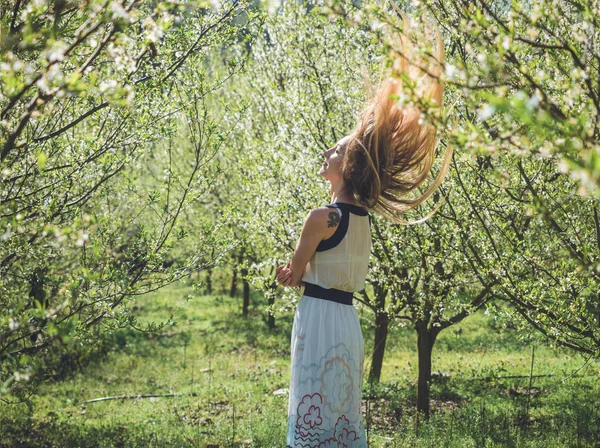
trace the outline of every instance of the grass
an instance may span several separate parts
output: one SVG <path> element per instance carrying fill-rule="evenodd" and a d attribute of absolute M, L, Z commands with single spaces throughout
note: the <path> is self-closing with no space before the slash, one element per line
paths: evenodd
<path fill-rule="evenodd" d="M 192 289 L 180 283 L 160 292 L 137 299 L 136 308 L 140 321 L 160 321 L 175 312 L 175 323 L 159 335 L 124 329 L 110 336 L 113 346 L 108 354 L 61 381 L 44 383 L 28 404 L 0 404 L 0 446 L 72 447 L 87 446 L 109 447 L 154 446 L 216 447 L 285 447 L 287 396 L 282 392 L 289 384 L 289 347 L 293 312 L 276 316 L 277 329 L 268 330 L 264 318 L 265 303 L 259 296 L 253 297 L 252 315 L 247 319 L 240 317 L 241 299 L 217 295 L 196 297 L 184 304 Z M 391 329 L 380 385 L 364 385 L 363 397 L 371 447 L 600 447 L 600 407 L 599 364 L 592 361 L 569 378 L 585 361 L 581 355 L 562 349 L 553 349 L 537 336 L 524 341 L 513 331 L 500 331 L 491 317 L 480 313 L 441 334 L 434 348 L 433 370 L 440 373 L 432 384 L 432 415 L 430 421 L 417 426 L 414 408 L 416 389 L 416 333 L 409 327 Z M 86 400 L 110 396 L 175 393 L 172 397 L 120 399 L 81 404 Z M 372 349 L 373 331 L 364 312 L 363 326 L 366 354 Z M 535 351 L 533 375 L 538 375 L 529 390 L 532 347 Z M 501 378 L 520 375 L 524 378 Z"/>

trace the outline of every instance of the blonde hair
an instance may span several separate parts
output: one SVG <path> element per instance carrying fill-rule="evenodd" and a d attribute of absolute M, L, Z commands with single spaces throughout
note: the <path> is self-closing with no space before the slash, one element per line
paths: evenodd
<path fill-rule="evenodd" d="M 410 224 L 421 222 L 433 215 L 437 208 L 421 220 L 409 222 L 398 216 L 421 204 L 431 196 L 446 176 L 452 155 L 452 149 L 448 148 L 439 173 L 430 186 L 417 198 L 407 198 L 407 194 L 418 188 L 430 173 L 435 157 L 437 143 L 435 126 L 426 121 L 414 100 L 406 104 L 398 100 L 404 97 L 404 87 L 408 85 L 416 97 L 417 104 L 431 105 L 434 118 L 441 116 L 442 101 L 444 85 L 440 78 L 444 59 L 443 43 L 437 26 L 431 24 L 437 46 L 437 56 L 414 60 L 416 55 L 410 40 L 405 34 L 413 31 L 405 15 L 399 11 L 404 23 L 404 33 L 393 36 L 392 49 L 393 64 L 390 76 L 380 85 L 362 114 L 347 146 L 342 171 L 344 182 L 361 205 L 397 223 Z M 427 30 L 420 30 L 420 36 L 426 35 Z"/>

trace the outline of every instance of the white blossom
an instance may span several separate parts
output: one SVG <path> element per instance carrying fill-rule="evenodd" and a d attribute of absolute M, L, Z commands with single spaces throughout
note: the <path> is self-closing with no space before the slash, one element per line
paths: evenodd
<path fill-rule="evenodd" d="M 52 81 L 58 78 L 62 75 L 62 73 L 58 65 L 55 64 L 50 67 L 47 73 L 47 79 L 48 81 Z"/>
<path fill-rule="evenodd" d="M 10 319 L 9 317 L 9 326 L 10 330 L 14 330 L 18 328 L 20 324 L 11 317 Z"/>
<path fill-rule="evenodd" d="M 525 103 L 526 106 L 529 111 L 533 110 L 534 108 L 538 106 L 540 99 L 538 96 L 538 92 L 536 89 L 536 91 Z"/>
<path fill-rule="evenodd" d="M 24 68 L 24 73 L 27 75 L 32 75 L 36 70 L 35 66 L 33 64 L 27 63 Z"/>
<path fill-rule="evenodd" d="M 125 10 L 121 4 L 115 1 L 110 4 L 110 9 L 112 13 L 112 18 L 116 20 L 121 19 L 122 19 L 128 22 L 130 21 L 130 17 L 128 12 Z"/>
<path fill-rule="evenodd" d="M 63 41 L 58 40 L 54 42 L 50 48 L 46 49 L 44 55 L 46 59 L 47 59 L 49 63 L 58 62 L 62 61 L 64 59 L 66 48 L 67 50 L 67 44 Z"/>
<path fill-rule="evenodd" d="M 481 110 L 478 115 L 479 119 L 483 121 L 491 117 L 495 112 L 495 108 L 494 106 L 489 104 L 485 104 Z"/>
<path fill-rule="evenodd" d="M 101 82 L 101 83 L 99 87 L 100 92 L 104 92 L 108 90 L 113 90 L 117 85 L 117 81 L 113 79 L 109 79 L 109 80 Z"/>
<path fill-rule="evenodd" d="M 550 159 L 552 156 L 550 145 L 546 144 L 543 144 L 538 150 L 538 154 L 540 158 Z"/>
<path fill-rule="evenodd" d="M 162 37 L 163 33 L 161 27 L 157 25 L 151 17 L 149 15 L 144 19 L 143 24 L 146 29 L 147 33 L 147 38 L 152 42 L 156 42 Z"/>
<path fill-rule="evenodd" d="M 564 174 L 569 172 L 569 168 L 568 163 L 564 160 L 560 160 L 558 164 L 558 168 L 560 172 Z"/>
<path fill-rule="evenodd" d="M 85 233 L 80 236 L 76 243 L 77 246 L 83 246 L 88 239 L 89 239 L 89 235 L 86 233 Z"/>
<path fill-rule="evenodd" d="M 382 29 L 385 25 L 384 23 L 376 19 L 375 19 L 372 21 L 371 28 L 375 31 Z"/>
<path fill-rule="evenodd" d="M 29 379 L 29 374 L 18 372 L 14 372 L 14 375 L 15 381 L 28 381 Z"/>
<path fill-rule="evenodd" d="M 448 80 L 451 80 L 458 76 L 459 71 L 457 67 L 451 64 L 446 64 L 446 68 L 445 72 Z"/>
<path fill-rule="evenodd" d="M 113 59 L 120 55 L 121 54 L 123 50 L 121 47 L 117 46 L 112 42 L 106 47 L 106 52 L 109 57 Z"/>

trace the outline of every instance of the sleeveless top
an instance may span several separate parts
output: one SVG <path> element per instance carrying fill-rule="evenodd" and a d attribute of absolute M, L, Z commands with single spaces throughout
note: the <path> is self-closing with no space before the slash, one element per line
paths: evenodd
<path fill-rule="evenodd" d="M 321 241 L 306 267 L 302 280 L 328 289 L 333 288 L 349 292 L 356 292 L 364 289 L 367 275 L 371 248 L 371 234 L 370 217 L 366 209 L 352 204 L 337 202 L 326 206 L 337 211 L 341 216 L 337 229 L 331 237 Z"/>

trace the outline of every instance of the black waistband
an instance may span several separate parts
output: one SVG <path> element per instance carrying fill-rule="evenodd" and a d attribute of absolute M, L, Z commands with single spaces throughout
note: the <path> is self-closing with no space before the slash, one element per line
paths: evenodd
<path fill-rule="evenodd" d="M 305 282 L 304 295 L 331 301 L 342 304 L 348 305 L 352 305 L 353 293 L 337 289 L 332 288 L 328 289 L 315 284 Z"/>

